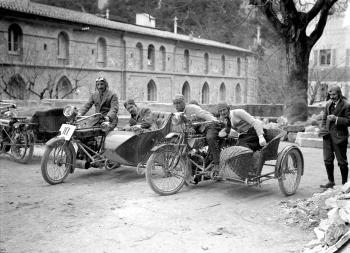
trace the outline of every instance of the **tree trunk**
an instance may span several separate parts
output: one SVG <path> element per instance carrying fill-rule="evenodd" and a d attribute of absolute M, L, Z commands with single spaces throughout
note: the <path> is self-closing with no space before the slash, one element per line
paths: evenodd
<path fill-rule="evenodd" d="M 297 121 L 306 121 L 308 117 L 308 103 L 307 99 L 308 83 L 308 69 L 310 50 L 305 43 L 304 43 L 299 39 L 298 41 L 291 43 L 286 42 L 287 69 L 287 81 L 285 97 L 286 98 L 284 106 L 284 114 L 287 118 L 290 123 L 292 124 Z"/>

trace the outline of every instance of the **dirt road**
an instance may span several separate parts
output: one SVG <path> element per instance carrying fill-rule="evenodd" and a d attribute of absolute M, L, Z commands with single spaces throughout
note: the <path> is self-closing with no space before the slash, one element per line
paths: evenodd
<path fill-rule="evenodd" d="M 32 253 L 84 252 L 102 253 L 121 252 L 187 252 L 191 253 L 202 252 L 261 252 L 272 253 L 299 252 L 303 245 L 313 238 L 313 231 L 304 231 L 297 227 L 285 226 L 284 211 L 280 206 L 280 202 L 287 199 L 280 193 L 276 179 L 263 183 L 261 188 L 226 182 L 214 183 L 204 183 L 198 186 L 185 188 L 176 195 L 161 197 L 152 192 L 146 183 L 144 177 L 137 175 L 134 168 L 122 168 L 110 171 L 96 169 L 78 170 L 67 178 L 64 184 L 50 186 L 42 179 L 40 169 L 40 156 L 28 165 L 22 165 L 0 156 L 0 179 L 1 201 L 0 211 L 1 233 L 1 252 L 14 253 L 21 252 Z M 322 163 L 322 149 L 302 148 L 305 160 L 305 174 L 302 178 L 297 194 L 288 199 L 307 198 L 319 190 L 319 185 L 325 182 L 325 173 Z M 339 183 L 339 170 L 336 174 Z"/>

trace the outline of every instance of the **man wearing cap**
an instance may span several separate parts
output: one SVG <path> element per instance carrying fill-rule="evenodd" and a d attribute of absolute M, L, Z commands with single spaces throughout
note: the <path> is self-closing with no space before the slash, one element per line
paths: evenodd
<path fill-rule="evenodd" d="M 347 146 L 349 133 L 348 128 L 350 125 L 350 104 L 344 99 L 347 99 L 343 96 L 339 86 L 333 86 L 327 91 L 331 101 L 326 104 L 322 121 L 321 131 L 320 132 L 323 137 L 323 156 L 327 174 L 328 182 L 324 185 L 320 185 L 321 188 L 331 188 L 335 185 L 334 174 L 334 158 L 336 157 L 341 174 L 342 180 L 342 184 L 346 184 L 348 177 Z"/>
<path fill-rule="evenodd" d="M 238 109 L 230 110 L 230 108 L 226 102 L 218 103 L 217 110 L 220 116 L 220 120 L 226 123 L 226 128 L 220 131 L 219 135 L 222 136 L 231 132 L 232 135 L 232 129 L 239 133 L 238 141 L 236 145 L 246 147 L 251 149 L 254 151 L 261 149 L 262 147 L 266 145 L 266 141 L 264 137 L 263 123 L 255 118 L 243 109 Z"/>
<path fill-rule="evenodd" d="M 179 112 L 183 112 L 187 118 L 191 118 L 195 117 L 195 120 L 202 121 L 211 121 L 218 122 L 218 120 L 209 112 L 203 109 L 199 106 L 195 104 L 188 104 L 186 105 L 184 96 L 181 94 L 179 94 L 174 97 L 173 102 L 175 109 Z M 209 148 L 209 152 L 213 155 L 213 171 L 218 171 L 219 167 L 220 151 L 218 143 L 218 129 L 213 125 L 208 127 L 205 129 L 199 129 L 200 132 L 205 132 Z"/>
<path fill-rule="evenodd" d="M 129 123 L 131 127 L 136 126 L 138 126 L 143 129 L 150 129 L 152 125 L 153 121 L 152 120 L 151 110 L 147 107 L 137 107 L 133 99 L 128 99 L 124 104 L 124 106 L 131 116 Z"/>
<path fill-rule="evenodd" d="M 117 126 L 118 120 L 117 114 L 119 107 L 118 99 L 117 95 L 108 89 L 108 83 L 106 79 L 102 77 L 96 78 L 96 87 L 97 91 L 93 93 L 90 97 L 88 101 L 79 111 L 79 115 L 85 115 L 94 104 L 95 106 L 95 113 L 101 113 L 104 117 L 106 121 L 110 123 L 109 130 L 113 130 Z"/>

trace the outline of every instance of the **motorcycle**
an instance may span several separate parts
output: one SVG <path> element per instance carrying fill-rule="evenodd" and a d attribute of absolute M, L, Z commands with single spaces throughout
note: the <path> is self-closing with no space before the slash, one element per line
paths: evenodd
<path fill-rule="evenodd" d="M 102 168 L 109 170 L 114 169 L 122 165 L 133 166 L 137 167 L 137 172 L 142 174 L 144 165 L 149 157 L 151 148 L 156 144 L 161 141 L 170 130 L 170 122 L 171 114 L 157 112 L 153 112 L 154 119 L 161 119 L 161 123 L 159 128 L 153 131 L 124 131 L 120 128 L 116 128 L 112 131 L 108 131 L 110 126 L 104 120 L 103 116 L 99 113 L 88 116 L 82 116 L 78 117 L 76 108 L 72 106 L 68 106 L 64 108 L 64 114 L 69 121 L 60 127 L 60 134 L 49 140 L 46 144 L 45 151 L 41 163 L 41 170 L 44 180 L 48 183 L 53 185 L 63 182 L 70 173 L 74 173 L 75 168 L 87 169 L 91 167 Z"/>
<path fill-rule="evenodd" d="M 179 131 L 170 133 L 165 138 L 165 142 L 158 145 L 151 149 L 152 154 L 147 162 L 146 169 L 146 180 L 151 189 L 156 193 L 160 195 L 169 195 L 177 193 L 184 185 L 193 184 L 195 185 L 202 181 L 211 180 L 225 180 L 244 183 L 248 185 L 257 185 L 266 180 L 274 178 L 278 179 L 281 192 L 286 196 L 293 195 L 296 191 L 304 170 L 304 162 L 302 154 L 300 150 L 297 146 L 293 145 L 286 146 L 281 152 L 277 153 L 280 140 L 284 135 L 284 131 L 277 129 L 268 130 L 265 137 L 268 144 L 259 151 L 255 152 L 245 147 L 235 146 L 236 139 L 233 141 L 226 137 L 219 139 L 219 145 L 221 149 L 220 160 L 220 171 L 214 170 L 208 151 L 208 145 L 204 134 L 193 134 L 193 128 L 199 126 L 208 126 L 216 122 L 194 122 L 188 119 L 182 114 L 178 114 L 175 120 L 180 127 Z M 264 165 L 274 167 L 274 171 L 262 174 L 262 169 Z M 275 164 L 269 164 L 264 162 L 273 160 L 277 160 Z"/>
<path fill-rule="evenodd" d="M 9 103 L 0 103 L 0 154 L 6 154 L 16 161 L 22 163 L 27 163 L 32 159 L 34 147 L 34 136 L 33 132 L 31 128 L 32 125 L 27 118 L 23 117 L 17 117 L 16 113 L 11 109 L 16 109 L 16 105 Z"/>

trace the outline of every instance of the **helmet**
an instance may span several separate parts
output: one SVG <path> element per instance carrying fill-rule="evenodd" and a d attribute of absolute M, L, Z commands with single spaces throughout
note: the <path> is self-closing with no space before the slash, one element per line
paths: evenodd
<path fill-rule="evenodd" d="M 103 82 L 107 84 L 107 80 L 103 77 L 99 77 L 96 79 L 96 83 L 99 82 Z"/>

